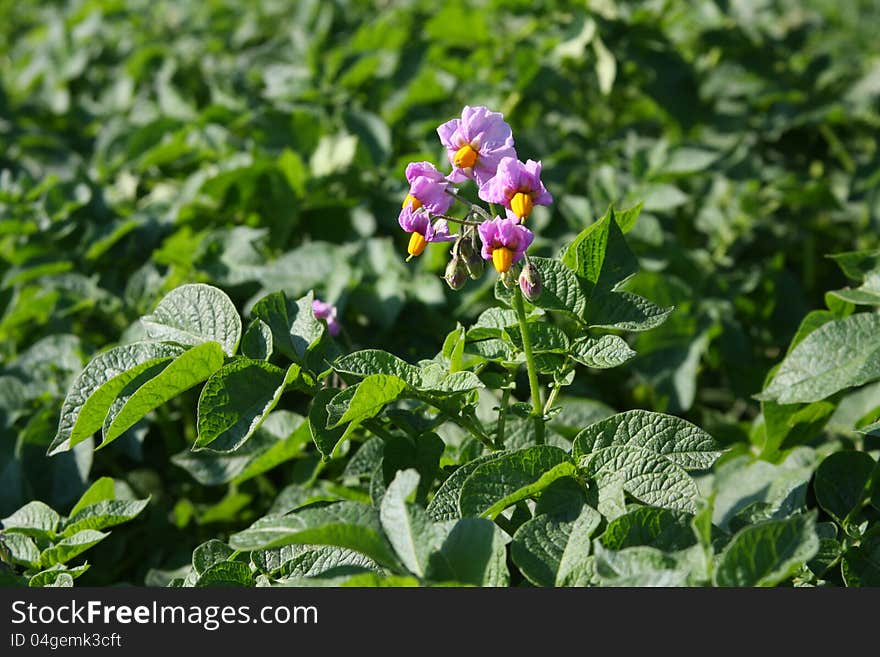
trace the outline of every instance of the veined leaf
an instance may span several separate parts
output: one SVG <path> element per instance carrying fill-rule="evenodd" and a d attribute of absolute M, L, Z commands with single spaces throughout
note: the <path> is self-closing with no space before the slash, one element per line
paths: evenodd
<path fill-rule="evenodd" d="M 685 470 L 668 459 L 648 450 L 628 445 L 614 445 L 593 451 L 582 459 L 582 465 L 587 475 L 599 479 L 609 476 L 621 477 L 624 490 L 639 501 L 649 505 L 691 512 L 695 512 L 698 492 L 695 482 Z"/>
<path fill-rule="evenodd" d="M 101 530 L 121 524 L 135 518 L 148 505 L 149 499 L 141 500 L 105 500 L 86 506 L 70 517 L 62 526 L 61 536 L 68 537 L 86 529 Z"/>
<path fill-rule="evenodd" d="M 423 578 L 426 573 L 431 556 L 439 547 L 445 537 L 442 527 L 433 523 L 428 515 L 421 507 L 407 502 L 407 498 L 414 495 L 419 483 L 419 475 L 415 469 L 400 470 L 387 489 L 382 499 L 379 514 L 381 524 L 388 539 L 404 566 L 413 574 Z"/>
<path fill-rule="evenodd" d="M 89 529 L 85 529 L 64 538 L 60 541 L 42 552 L 40 556 L 41 563 L 45 566 L 50 566 L 59 563 L 66 563 L 110 535 L 109 534 Z"/>
<path fill-rule="evenodd" d="M 296 362 L 302 363 L 307 352 L 313 348 L 321 338 L 325 329 L 325 325 L 315 318 L 312 306 L 315 297 L 311 292 L 297 301 L 291 301 L 281 292 L 275 292 L 264 297 L 255 304 L 252 310 L 253 316 L 260 319 L 271 329 L 274 349 Z"/>
<path fill-rule="evenodd" d="M 878 464 L 868 453 L 856 451 L 846 451 L 831 454 L 822 461 L 816 470 L 813 484 L 817 502 L 824 510 L 843 526 L 847 518 L 866 498 L 866 489 Z"/>
<path fill-rule="evenodd" d="M 543 445 L 505 453 L 500 457 L 481 464 L 469 475 L 462 486 L 459 502 L 462 516 L 480 516 L 493 519 L 510 505 L 539 493 L 556 479 L 576 473 L 577 469 L 567 453 L 558 447 Z"/>
<path fill-rule="evenodd" d="M 818 401 L 846 388 L 857 386 L 880 379 L 880 314 L 858 313 L 845 318 L 826 323 L 808 335 L 786 356 L 770 383 L 757 398 L 761 400 L 773 400 L 780 404 L 803 403 Z"/>
<path fill-rule="evenodd" d="M 558 260 L 533 256 L 529 259 L 539 270 L 542 282 L 543 291 L 536 301 L 532 302 L 535 306 L 549 310 L 565 311 L 577 317 L 582 317 L 586 308 L 587 299 L 574 272 Z M 513 321 L 506 323 L 507 327 L 515 323 L 515 314 L 511 311 L 499 311 L 507 314 L 505 319 L 513 315 Z"/>
<path fill-rule="evenodd" d="M 605 335 L 599 338 L 582 338 L 572 344 L 571 353 L 572 358 L 578 362 L 592 368 L 603 369 L 618 367 L 637 355 L 621 337 L 613 335 Z"/>
<path fill-rule="evenodd" d="M 210 377 L 201 392 L 198 407 L 198 435 L 193 448 L 198 449 L 209 447 L 215 451 L 232 451 L 242 445 L 256 430 L 278 402 L 287 385 L 299 375 L 300 368 L 294 364 L 286 371 L 263 361 L 240 358 L 221 368 Z"/>
<path fill-rule="evenodd" d="M 131 381 L 151 367 L 165 365 L 184 351 L 181 347 L 162 343 L 140 342 L 113 348 L 94 357 L 74 381 L 62 406 L 58 430 L 48 450 L 49 456 L 68 450 L 89 437 L 101 428 L 105 417 L 117 394 Z"/>
<path fill-rule="evenodd" d="M 397 376 L 382 374 L 374 374 L 366 377 L 357 387 L 354 394 L 348 402 L 347 406 L 341 417 L 335 420 L 333 424 L 327 427 L 331 429 L 346 423 L 350 423 L 355 426 L 379 413 L 385 405 L 397 399 L 406 387 L 405 382 Z"/>
<path fill-rule="evenodd" d="M 148 336 L 153 339 L 194 346 L 211 341 L 219 343 L 227 355 L 231 356 L 235 354 L 241 336 L 242 326 L 240 317 L 233 303 L 225 293 L 213 286 L 202 284 L 187 284 L 176 288 L 167 294 L 152 313 L 141 320 Z"/>
<path fill-rule="evenodd" d="M 618 445 L 644 449 L 665 457 L 683 468 L 690 470 L 709 468 L 721 454 L 721 447 L 709 434 L 687 421 L 674 416 L 642 410 L 632 410 L 606 418 L 587 427 L 574 438 L 572 456 L 577 458 L 603 448 Z"/>
<path fill-rule="evenodd" d="M 105 446 L 120 436 L 148 413 L 185 391 L 206 380 L 224 364 L 224 353 L 219 342 L 206 342 L 188 350 L 179 356 L 160 372 L 137 389 L 128 399 L 109 425 L 104 427 L 103 440 L 100 447 Z"/>
<path fill-rule="evenodd" d="M 45 538 L 52 539 L 61 518 L 57 512 L 44 503 L 36 500 L 30 502 L 2 521 L 4 531 L 25 534 L 37 538 Z"/>
<path fill-rule="evenodd" d="M 562 517 L 552 514 L 539 515 L 521 525 L 514 535 L 511 550 L 512 560 L 528 580 L 537 586 L 548 587 L 574 585 L 570 578 L 575 573 L 591 553 L 591 536 L 602 520 L 597 510 L 584 504 L 579 513 L 573 517 Z"/>
<path fill-rule="evenodd" d="M 231 536 L 229 543 L 234 550 L 256 550 L 293 544 L 328 545 L 351 549 L 367 556 L 382 565 L 397 569 L 397 558 L 383 533 L 377 512 L 370 506 L 354 502 L 341 502 L 318 508 L 307 508 L 288 516 L 268 516 L 260 519 L 247 529 Z"/>
<path fill-rule="evenodd" d="M 815 528 L 816 513 L 812 512 L 785 519 L 768 521 L 745 527 L 736 534 L 721 554 L 715 573 L 716 584 L 720 586 L 750 587 L 757 586 L 773 586 L 788 578 L 815 555 L 819 548 L 819 541 Z"/>

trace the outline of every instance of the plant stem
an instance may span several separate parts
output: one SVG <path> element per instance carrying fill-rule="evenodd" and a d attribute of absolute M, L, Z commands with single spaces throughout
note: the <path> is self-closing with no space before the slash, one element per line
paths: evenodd
<path fill-rule="evenodd" d="M 432 216 L 456 223 L 468 226 L 479 226 L 481 222 L 476 222 L 462 219 L 443 214 L 433 214 Z"/>
<path fill-rule="evenodd" d="M 481 207 L 466 200 L 461 198 L 457 193 L 447 189 L 446 193 L 450 195 L 457 200 L 465 205 L 473 212 L 481 216 L 486 219 L 492 219 L 492 217 Z"/>
<path fill-rule="evenodd" d="M 495 442 L 497 449 L 504 449 L 504 443 L 505 423 L 508 403 L 511 392 L 510 387 L 505 387 L 502 392 L 499 410 Z"/>
<path fill-rule="evenodd" d="M 552 407 L 561 388 L 561 387 L 558 383 L 551 388 L 551 389 L 544 407 L 543 413 L 546 415 Z"/>
<path fill-rule="evenodd" d="M 521 292 L 517 285 L 513 290 L 512 303 L 516 313 L 522 339 L 530 387 L 532 407 L 532 414 L 535 423 L 536 443 L 540 445 L 544 443 L 543 407 L 541 399 L 541 392 L 527 323 L 525 310 Z"/>

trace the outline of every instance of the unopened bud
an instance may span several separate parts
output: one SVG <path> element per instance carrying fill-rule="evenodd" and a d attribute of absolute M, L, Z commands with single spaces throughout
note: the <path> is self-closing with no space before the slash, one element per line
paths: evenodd
<path fill-rule="evenodd" d="M 454 290 L 458 290 L 463 287 L 467 279 L 468 274 L 464 265 L 460 258 L 456 256 L 450 260 L 446 268 L 444 279 L 449 287 Z"/>
<path fill-rule="evenodd" d="M 518 280 L 521 291 L 525 298 L 530 301 L 536 301 L 541 295 L 543 287 L 540 273 L 537 267 L 530 260 L 523 268 Z"/>
<path fill-rule="evenodd" d="M 476 280 L 482 276 L 484 269 L 484 262 L 479 249 L 479 244 L 475 244 L 475 240 L 476 232 L 474 231 L 473 235 L 470 239 L 466 238 L 460 242 L 458 253 L 464 263 L 467 272 L 471 279 Z"/>

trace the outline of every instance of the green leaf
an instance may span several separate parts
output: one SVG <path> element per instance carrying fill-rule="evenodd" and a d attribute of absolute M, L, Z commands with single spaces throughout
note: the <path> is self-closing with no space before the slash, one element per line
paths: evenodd
<path fill-rule="evenodd" d="M 434 521 L 453 520 L 461 518 L 460 503 L 461 491 L 465 481 L 479 466 L 504 456 L 504 452 L 496 452 L 480 456 L 460 466 L 446 479 L 437 491 L 425 510 Z"/>
<path fill-rule="evenodd" d="M 289 545 L 251 553 L 252 560 L 259 570 L 272 577 L 299 578 L 328 577 L 366 570 L 378 571 L 382 569 L 373 561 L 367 557 L 351 550 L 329 546 Z"/>
<path fill-rule="evenodd" d="M 198 405 L 198 434 L 193 449 L 210 447 L 214 451 L 234 451 L 250 438 L 278 402 L 287 385 L 299 375 L 299 366 L 293 365 L 286 371 L 263 361 L 240 358 L 223 367 L 210 377 L 202 390 Z"/>
<path fill-rule="evenodd" d="M 102 447 L 108 444 L 120 436 L 150 412 L 182 393 L 207 379 L 224 365 L 224 353 L 220 344 L 213 342 L 205 342 L 186 351 L 175 359 L 158 374 L 139 387 L 127 400 L 110 424 L 104 427 Z"/>
<path fill-rule="evenodd" d="M 337 372 L 366 377 L 370 375 L 381 374 L 395 376 L 402 380 L 412 387 L 418 387 L 421 382 L 421 375 L 418 367 L 410 364 L 385 351 L 372 349 L 353 352 L 334 361 L 333 367 Z"/>
<path fill-rule="evenodd" d="M 182 353 L 183 349 L 175 345 L 147 342 L 140 342 L 113 348 L 94 357 L 73 382 L 62 406 L 57 432 L 48 449 L 48 455 L 54 455 L 68 450 L 88 438 L 101 428 L 111 404 L 127 384 L 150 368 L 163 366 Z"/>
<path fill-rule="evenodd" d="M 506 561 L 507 554 L 506 545 L 510 539 L 494 522 L 481 518 L 464 518 L 454 522 L 443 523 L 447 532 L 441 546 L 431 556 L 427 574 L 428 578 L 435 581 L 444 581 L 488 587 L 500 587 L 509 585 L 509 573 Z"/>
<path fill-rule="evenodd" d="M 6 561 L 29 568 L 37 567 L 40 563 L 40 551 L 32 539 L 23 533 L 3 532 L 0 535 L 0 556 Z"/>
<path fill-rule="evenodd" d="M 398 564 L 392 548 L 383 534 L 377 512 L 369 505 L 353 502 L 340 502 L 319 508 L 307 508 L 288 516 L 268 516 L 258 520 L 246 530 L 231 535 L 229 543 L 232 548 L 238 550 L 255 550 L 293 544 L 328 545 L 351 549 L 369 557 L 381 565 L 397 570 Z"/>
<path fill-rule="evenodd" d="M 352 426 L 356 426 L 364 420 L 375 416 L 390 402 L 396 400 L 405 389 L 407 384 L 397 376 L 382 374 L 374 374 L 366 377 L 357 387 L 343 414 L 326 428 L 331 429 L 345 423 L 351 423 Z"/>
<path fill-rule="evenodd" d="M 251 322 L 244 334 L 241 345 L 241 351 L 244 356 L 256 360 L 269 360 L 273 352 L 273 338 L 271 330 L 267 324 L 258 318 Z"/>
<path fill-rule="evenodd" d="M 65 563 L 82 553 L 106 538 L 109 534 L 89 529 L 85 529 L 64 538 L 59 542 L 43 551 L 40 556 L 41 563 L 45 566 L 50 566 L 59 563 Z"/>
<path fill-rule="evenodd" d="M 726 531 L 736 528 L 732 526 L 736 521 L 737 515 L 747 511 L 750 505 L 760 504 L 765 518 L 779 518 L 788 516 L 805 508 L 807 488 L 815 467 L 813 452 L 805 448 L 797 448 L 780 464 L 774 464 L 746 455 L 727 460 L 716 468 L 712 486 L 715 493 L 713 523 Z"/>
<path fill-rule="evenodd" d="M 425 511 L 416 505 L 407 502 L 407 498 L 414 495 L 419 483 L 419 473 L 412 469 L 406 469 L 398 472 L 383 496 L 379 512 L 380 521 L 384 531 L 401 562 L 412 573 L 420 577 L 425 577 L 431 555 L 441 543 L 445 533 L 433 523 Z"/>
<path fill-rule="evenodd" d="M 252 309 L 252 314 L 263 321 L 271 329 L 274 349 L 296 362 L 302 363 L 306 354 L 320 341 L 325 329 L 324 324 L 315 318 L 312 306 L 314 298 L 312 291 L 295 302 L 288 299 L 281 291 L 267 295 L 259 300 Z"/>
<path fill-rule="evenodd" d="M 247 564 L 235 561 L 224 561 L 215 564 L 207 568 L 204 572 L 200 574 L 194 585 L 198 587 L 204 587 L 217 586 L 230 587 L 253 586 L 253 577 Z"/>
<path fill-rule="evenodd" d="M 572 585 L 564 583 L 571 580 L 573 573 L 579 570 L 591 551 L 591 542 L 590 538 L 601 522 L 601 517 L 598 512 L 589 506 L 583 505 L 578 513 L 571 517 L 546 514 L 539 515 L 520 526 L 514 535 L 511 547 L 511 558 L 526 578 L 534 585 L 546 587 Z"/>
<path fill-rule="evenodd" d="M 596 450 L 583 458 L 581 462 L 586 474 L 601 481 L 606 476 L 622 476 L 624 490 L 633 497 L 645 504 L 695 513 L 698 491 L 695 483 L 685 470 L 670 460 L 646 449 L 628 445 L 615 445 Z"/>
<path fill-rule="evenodd" d="M 302 417 L 293 412 L 276 410 L 269 414 L 250 439 L 239 449 L 233 452 L 218 453 L 210 450 L 191 451 L 187 449 L 173 456 L 171 460 L 175 464 L 185 469 L 200 483 L 206 485 L 216 485 L 230 482 L 241 483 L 299 455 L 305 445 L 310 439 L 308 428 Z"/>
<path fill-rule="evenodd" d="M 690 523 L 694 517 L 689 513 L 654 507 L 639 507 L 611 521 L 600 539 L 604 547 L 610 550 L 620 550 L 635 546 L 649 546 L 667 552 L 672 552 L 688 548 L 698 542 Z"/>
<path fill-rule="evenodd" d="M 860 433 L 867 435 L 874 436 L 880 436 L 880 420 L 869 425 L 856 429 Z"/>
<path fill-rule="evenodd" d="M 631 331 L 646 331 L 657 327 L 664 323 L 675 307 L 661 307 L 641 296 L 628 292 L 610 291 L 610 292 L 594 295 L 587 310 L 585 321 L 590 328 L 596 328 Z"/>
<path fill-rule="evenodd" d="M 609 208 L 608 212 L 600 219 L 579 234 L 562 255 L 562 262 L 584 280 L 588 288 L 588 301 L 597 291 L 611 291 L 638 271 L 638 262 L 627 245 L 613 209 Z"/>
<path fill-rule="evenodd" d="M 475 323 L 467 331 L 466 336 L 469 341 L 476 341 L 494 338 L 501 338 L 504 334 L 504 329 L 517 324 L 517 317 L 514 310 L 495 307 L 491 307 L 480 314 Z"/>
<path fill-rule="evenodd" d="M 673 553 L 667 553 L 648 546 L 637 546 L 615 551 L 604 548 L 600 542 L 595 545 L 596 554 L 595 569 L 599 584 L 603 586 L 647 587 L 672 587 L 692 585 L 704 578 L 705 564 L 705 556 L 700 547 L 693 548 Z"/>
<path fill-rule="evenodd" d="M 822 461 L 816 470 L 813 486 L 818 505 L 842 525 L 851 513 L 857 510 L 866 497 L 866 488 L 877 465 L 873 458 L 865 452 L 847 451 L 831 454 Z"/>
<path fill-rule="evenodd" d="M 819 548 L 819 541 L 815 528 L 816 513 L 812 512 L 781 520 L 773 520 L 745 527 L 734 536 L 721 554 L 715 572 L 716 585 L 739 587 L 774 586 L 786 580 L 814 556 Z"/>
<path fill-rule="evenodd" d="M 324 459 L 330 459 L 346 431 L 347 427 L 343 425 L 332 429 L 326 428 L 329 420 L 328 409 L 328 403 L 341 391 L 336 388 L 326 388 L 319 391 L 315 396 L 310 407 L 308 419 L 309 428 L 312 439 Z"/>
<path fill-rule="evenodd" d="M 269 437 L 267 441 L 268 447 L 249 459 L 244 469 L 233 480 L 237 485 L 270 470 L 302 453 L 304 448 L 311 438 L 308 423 L 298 414 L 284 410 L 276 410 L 268 416 L 257 431 Z"/>
<path fill-rule="evenodd" d="M 556 479 L 576 473 L 577 469 L 567 453 L 558 447 L 543 445 L 505 453 L 501 457 L 481 464 L 467 478 L 462 486 L 459 503 L 462 516 L 480 516 L 493 519 L 510 505 L 539 493 Z"/>
<path fill-rule="evenodd" d="M 8 517 L 2 520 L 4 531 L 13 532 L 24 534 L 40 539 L 50 539 L 54 537 L 56 529 L 61 519 L 58 513 L 41 501 L 31 501 Z"/>
<path fill-rule="evenodd" d="M 32 588 L 41 587 L 73 587 L 73 581 L 85 572 L 90 567 L 86 564 L 71 568 L 65 566 L 61 564 L 57 564 L 35 574 L 27 580 L 27 585 Z"/>
<path fill-rule="evenodd" d="M 214 539 L 210 540 L 196 547 L 193 552 L 192 559 L 193 570 L 197 575 L 201 575 L 214 565 L 227 561 L 235 554 L 234 550 L 220 540 Z"/>
<path fill-rule="evenodd" d="M 441 392 L 445 393 L 462 392 L 482 387 L 484 386 L 473 372 L 465 371 L 451 372 L 439 363 L 431 362 L 419 367 L 408 363 L 384 351 L 371 349 L 359 351 L 340 358 L 333 364 L 334 369 L 340 373 L 366 377 L 373 375 L 382 375 L 398 378 L 411 388 L 426 392 Z"/>
<path fill-rule="evenodd" d="M 80 498 L 79 500 L 70 512 L 70 516 L 73 517 L 84 508 L 102 501 L 115 499 L 115 481 L 110 477 L 101 477 L 92 484 Z"/>
<path fill-rule="evenodd" d="M 628 233 L 635 225 L 645 203 L 641 202 L 634 206 L 623 210 L 615 211 L 614 217 L 620 228 L 624 234 Z"/>
<path fill-rule="evenodd" d="M 850 547 L 844 555 L 842 562 L 841 569 L 844 581 L 847 587 L 880 587 L 880 536 L 875 532 L 862 540 L 859 545 Z"/>
<path fill-rule="evenodd" d="M 621 337 L 612 335 L 605 335 L 599 338 L 584 337 L 574 342 L 571 347 L 571 357 L 578 362 L 589 367 L 599 369 L 617 368 L 637 355 Z"/>
<path fill-rule="evenodd" d="M 811 333 L 786 356 L 770 383 L 757 398 L 761 400 L 773 400 L 780 404 L 803 403 L 821 400 L 841 390 L 880 379 L 880 314 L 858 313 L 842 319 L 828 322 Z"/>
<path fill-rule="evenodd" d="M 705 469 L 710 467 L 721 453 L 721 447 L 708 433 L 687 421 L 674 416 L 642 410 L 631 410 L 601 420 L 587 427 L 576 436 L 573 442 L 572 455 L 575 459 L 602 448 L 614 446 L 625 446 L 647 450 L 666 458 L 687 470 Z"/>
<path fill-rule="evenodd" d="M 566 353 L 569 348 L 568 338 L 562 330 L 556 326 L 543 322 L 529 322 L 527 325 L 533 353 Z M 518 327 L 508 327 L 506 331 L 511 341 L 519 351 L 524 351 L 521 332 Z"/>
<path fill-rule="evenodd" d="M 115 526 L 131 520 L 141 513 L 148 503 L 149 499 L 128 501 L 124 500 L 105 500 L 86 506 L 70 517 L 62 526 L 61 535 L 67 537 L 86 529 L 100 530 Z"/>
<path fill-rule="evenodd" d="M 174 289 L 163 298 L 152 314 L 142 318 L 142 322 L 147 334 L 151 339 L 193 346 L 212 341 L 220 344 L 227 355 L 234 356 L 241 336 L 242 327 L 241 320 L 235 306 L 226 294 L 213 286 L 202 284 L 187 284 Z"/>
<path fill-rule="evenodd" d="M 574 272 L 558 260 L 533 256 L 529 259 L 537 268 L 540 273 L 543 290 L 538 299 L 531 304 L 547 310 L 565 311 L 578 317 L 582 317 L 586 308 L 587 299 Z M 513 321 L 507 321 L 506 326 L 515 324 L 515 313 L 498 309 L 492 309 L 507 315 L 501 315 L 503 321 L 509 320 L 511 314 Z"/>

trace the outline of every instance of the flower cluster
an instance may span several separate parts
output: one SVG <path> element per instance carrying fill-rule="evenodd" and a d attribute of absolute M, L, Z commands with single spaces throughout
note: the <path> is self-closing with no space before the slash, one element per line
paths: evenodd
<path fill-rule="evenodd" d="M 534 299 L 540 292 L 540 277 L 535 266 L 529 266 L 526 252 L 535 235 L 524 225 L 535 205 L 549 205 L 554 200 L 541 181 L 541 163 L 529 159 L 524 163 L 517 158 L 511 127 L 500 114 L 481 106 L 473 107 L 465 106 L 460 117 L 444 123 L 436 130 L 453 170 L 445 176 L 427 161 L 410 163 L 405 172 L 410 186 L 399 215 L 399 225 L 411 235 L 407 249 L 410 258 L 420 255 L 430 242 L 455 242 L 451 251 L 452 257 L 444 277 L 453 290 L 462 287 L 467 277 L 478 278 L 483 272 L 482 260 L 490 261 L 507 285 L 516 264 L 525 258 L 527 265 L 520 277 L 520 287 L 527 298 Z M 478 197 L 490 205 L 491 213 L 462 199 L 453 184 L 474 180 L 478 187 Z M 469 207 L 468 219 L 457 219 L 446 214 L 457 199 Z M 463 228 L 456 234 L 450 234 L 449 221 L 461 224 Z M 496 205 L 504 208 L 505 217 L 497 216 Z"/>

